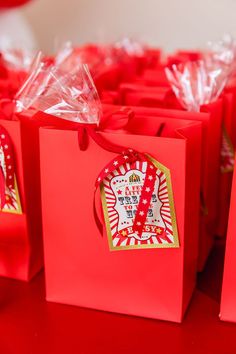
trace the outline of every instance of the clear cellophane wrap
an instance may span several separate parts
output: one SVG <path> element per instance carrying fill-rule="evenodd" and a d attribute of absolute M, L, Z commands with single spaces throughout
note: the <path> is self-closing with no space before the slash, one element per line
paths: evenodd
<path fill-rule="evenodd" d="M 95 87 L 87 66 L 78 62 L 70 71 L 66 71 L 64 67 L 54 63 L 49 63 L 43 60 L 39 52 L 34 61 L 29 76 L 15 97 L 16 105 L 16 111 L 21 112 L 29 109 L 33 109 L 37 111 L 42 111 L 62 119 L 77 123 L 92 124 L 98 124 L 101 110 L 101 104 Z"/>

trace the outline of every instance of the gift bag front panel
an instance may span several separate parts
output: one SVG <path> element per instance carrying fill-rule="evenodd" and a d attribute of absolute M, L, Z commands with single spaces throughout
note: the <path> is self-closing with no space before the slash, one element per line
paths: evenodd
<path fill-rule="evenodd" d="M 182 316 L 183 260 L 184 245 L 185 183 L 185 139 L 171 139 L 113 134 L 104 134 L 105 138 L 117 144 L 126 146 L 147 152 L 170 170 L 171 174 L 180 248 L 166 249 L 137 249 L 114 252 L 110 251 L 106 234 L 102 237 L 98 231 L 93 215 L 94 183 L 100 172 L 104 167 L 115 155 L 102 149 L 91 140 L 87 151 L 80 151 L 78 145 L 78 138 L 75 132 L 41 129 L 40 138 L 42 198 L 47 294 L 47 299 L 64 303 L 136 315 L 180 321 Z"/>

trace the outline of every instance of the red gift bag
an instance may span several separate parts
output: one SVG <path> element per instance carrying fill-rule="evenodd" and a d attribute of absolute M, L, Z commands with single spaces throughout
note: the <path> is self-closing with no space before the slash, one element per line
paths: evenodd
<path fill-rule="evenodd" d="M 30 280 L 42 267 L 43 263 L 43 249 L 42 244 L 40 191 L 39 166 L 39 154 L 38 127 L 28 122 L 29 118 L 21 116 L 21 121 L 11 121 L 0 119 L 0 129 L 2 132 L 0 142 L 0 175 L 2 173 L 2 178 L 0 185 L 4 186 L 1 196 L 2 201 L 5 195 L 6 200 L 6 206 L 0 208 L 0 275 L 26 281 Z M 14 178 L 16 185 L 13 185 L 13 193 L 8 187 L 8 180 L 12 175 L 10 173 L 14 167 Z M 9 155 L 8 150 L 11 145 L 11 152 Z M 6 144 L 6 136 L 9 142 Z M 10 165 L 8 159 L 13 162 Z M 8 169 L 11 171 L 7 174 Z"/>
<path fill-rule="evenodd" d="M 225 258 L 224 271 L 222 289 L 221 304 L 220 315 L 220 319 L 224 321 L 229 321 L 236 322 L 236 260 L 235 256 L 236 242 L 236 236 L 235 238 L 236 230 L 236 221 L 235 217 L 236 205 L 236 173 L 234 173 L 233 183 L 232 186 L 231 201 L 228 226 L 226 247 Z"/>
<path fill-rule="evenodd" d="M 202 197 L 202 208 L 203 210 L 200 235 L 203 241 L 199 246 L 199 270 L 203 269 L 213 244 L 215 234 L 219 232 L 219 227 L 224 226 L 227 219 L 227 200 L 226 195 L 230 185 L 228 179 L 228 175 L 223 177 L 223 182 L 220 187 L 220 166 L 221 168 L 220 154 L 222 142 L 221 124 L 223 117 L 226 121 L 230 117 L 232 120 L 232 106 L 229 100 L 224 95 L 222 100 L 217 99 L 222 90 L 226 78 L 218 73 L 217 80 L 212 87 L 211 80 L 205 81 L 200 79 L 200 69 L 205 73 L 205 77 L 209 76 L 208 70 L 203 63 L 186 64 L 184 73 L 180 71 L 176 75 L 176 68 L 172 73 L 169 69 L 167 72 L 169 80 L 173 84 L 173 88 L 183 106 L 192 112 L 197 110 L 211 113 L 211 126 L 210 126 L 212 138 L 209 138 L 208 147 L 206 153 L 208 163 L 203 167 L 206 172 Z M 121 96 L 123 104 L 136 105 L 140 104 L 152 107 L 172 108 L 183 110 L 174 94 L 170 92 L 168 88 L 149 88 L 138 85 L 123 85 L 121 88 L 122 95 Z M 220 197 L 223 197 L 222 202 L 224 212 L 219 215 L 219 206 Z M 203 106 L 200 102 L 207 102 L 213 100 L 213 103 L 207 104 Z M 196 83 L 196 77 L 198 77 L 198 86 Z M 188 77 L 184 76 L 188 70 Z M 211 92 L 211 96 L 209 99 L 209 92 Z M 223 102 L 224 104 L 224 112 L 223 109 Z"/>
<path fill-rule="evenodd" d="M 142 116 L 144 119 L 146 116 L 161 117 L 166 117 L 174 119 L 194 120 L 203 122 L 202 154 L 201 183 L 201 212 L 199 242 L 199 255 L 198 268 L 200 272 L 203 269 L 213 244 L 216 228 L 216 222 L 218 217 L 219 185 L 220 163 L 221 132 L 222 116 L 222 101 L 221 100 L 203 107 L 201 113 L 196 112 L 178 111 L 180 110 L 143 107 L 130 107 L 136 116 Z M 115 106 L 109 105 L 103 105 L 103 110 L 105 114 L 115 111 Z"/>
<path fill-rule="evenodd" d="M 168 179 L 168 192 L 162 193 L 167 202 L 172 190 L 176 221 L 176 228 L 173 215 L 168 214 L 169 206 L 161 211 L 166 219 L 178 233 L 179 245 L 166 245 L 168 241 L 160 239 L 141 241 L 126 237 L 130 226 L 124 227 L 124 234 L 115 234 L 111 240 L 112 233 L 117 226 L 117 218 L 112 219 L 112 191 L 107 189 L 105 180 L 103 180 L 102 194 L 104 213 L 100 206 L 100 196 L 96 193 L 96 206 L 99 219 L 105 218 L 104 223 L 110 225 L 101 237 L 96 224 L 93 210 L 94 186 L 101 171 L 109 173 L 107 165 L 116 166 L 121 156 L 98 145 L 93 139 L 89 138 L 87 149 L 80 150 L 77 131 L 41 128 L 40 136 L 42 204 L 47 300 L 62 303 L 127 314 L 181 322 L 195 286 L 198 242 L 200 170 L 201 123 L 163 118 L 145 117 L 145 119 L 139 118 L 135 121 L 129 131 L 111 131 L 107 125 L 107 131 L 95 133 L 99 138 L 107 141 L 109 146 L 125 146 L 148 154 L 162 165 L 163 183 Z M 125 176 L 130 167 L 125 164 L 125 170 L 114 171 L 114 183 L 127 183 Z M 136 186 L 141 183 L 137 170 L 129 178 L 129 183 Z M 129 205 L 131 197 L 127 197 L 127 216 L 131 217 L 133 208 Z M 118 201 L 123 204 L 122 191 L 117 189 Z M 144 168 L 140 161 L 136 168 Z M 104 203 L 104 192 L 107 199 Z M 109 182 L 111 177 L 107 176 Z"/>
<path fill-rule="evenodd" d="M 219 185 L 216 187 L 215 183 L 210 182 L 209 186 L 210 190 L 214 189 L 214 192 L 210 194 L 215 196 L 212 200 L 215 200 L 212 204 L 211 210 L 217 208 L 218 212 L 217 219 L 217 224 L 211 232 L 214 233 L 218 236 L 224 237 L 226 233 L 231 186 L 232 181 L 233 147 L 231 142 L 234 138 L 233 127 L 234 108 L 233 103 L 233 95 L 225 92 L 222 97 L 223 108 L 218 110 L 222 113 L 223 129 L 221 134 L 223 134 L 223 142 L 222 140 L 222 136 L 219 136 L 220 129 L 217 123 L 212 125 L 212 129 L 216 132 L 218 140 L 213 139 L 212 152 L 213 150 L 210 160 L 217 158 L 218 169 L 221 173 L 217 172 L 212 176 L 218 176 L 219 180 Z M 166 87 L 152 88 L 134 84 L 121 84 L 119 90 L 120 102 L 125 105 L 155 107 L 166 108 L 183 109 L 178 102 L 172 91 Z M 201 107 L 203 111 L 212 111 L 212 104 Z M 213 119 L 217 113 L 215 108 L 213 108 Z M 217 203 L 215 202 L 216 196 L 216 190 L 218 191 L 219 188 Z M 221 162 L 219 159 L 219 148 L 221 149 Z M 218 142 L 222 143 L 220 147 Z M 215 131 L 218 127 L 218 132 Z M 216 136 L 213 131 L 213 136 Z M 212 178 L 216 181 L 215 177 Z M 215 224 L 216 219 L 214 221 Z"/>

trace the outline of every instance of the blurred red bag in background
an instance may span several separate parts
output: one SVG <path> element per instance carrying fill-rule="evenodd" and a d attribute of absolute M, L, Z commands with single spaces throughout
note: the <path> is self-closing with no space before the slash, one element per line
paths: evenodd
<path fill-rule="evenodd" d="M 225 321 L 229 321 L 236 322 L 236 259 L 235 255 L 236 249 L 236 220 L 235 216 L 236 210 L 236 173 L 234 173 L 233 183 L 232 186 L 231 201 L 228 226 L 226 248 L 224 270 L 221 301 L 220 319 Z"/>
<path fill-rule="evenodd" d="M 220 162 L 221 127 L 222 121 L 222 102 L 220 99 L 219 101 L 203 107 L 201 113 L 158 108 L 138 107 L 131 106 L 130 108 L 136 116 L 144 118 L 150 116 L 156 117 L 159 119 L 163 117 L 175 119 L 186 120 L 201 121 L 203 124 L 202 149 L 201 147 L 202 156 L 201 177 L 201 212 L 199 240 L 199 252 L 198 269 L 202 270 L 213 245 L 216 227 L 215 224 L 218 217 L 218 212 L 219 208 L 218 203 L 219 196 L 218 192 L 219 186 Z M 104 112 L 108 113 L 116 110 L 115 106 L 109 105 L 103 105 Z"/>
<path fill-rule="evenodd" d="M 43 266 L 42 226 L 41 215 L 40 179 L 39 154 L 39 146 L 38 129 L 40 124 L 31 120 L 31 113 L 28 111 L 23 114 L 15 114 L 16 108 L 20 101 L 16 99 L 16 94 L 27 76 L 26 69 L 30 62 L 30 58 L 26 52 L 9 48 L 3 51 L 2 56 L 2 68 L 5 68 L 5 76 L 1 70 L 0 89 L 0 129 L 2 132 L 0 135 L 0 153 L 1 157 L 0 164 L 1 179 L 0 184 L 1 193 L 0 222 L 0 275 L 26 281 L 30 280 Z"/>
<path fill-rule="evenodd" d="M 17 195 L 16 202 L 11 206 L 6 205 L 0 212 L 0 275 L 26 281 L 30 280 L 43 266 L 42 228 L 41 223 L 40 182 L 39 177 L 40 173 L 39 160 L 39 152 L 38 127 L 29 121 L 28 117 L 21 116 L 20 120 L 10 120 L 0 119 L 0 125 L 6 132 L 1 134 L 1 140 L 0 149 L 2 153 L 1 165 L 7 172 L 7 168 L 11 169 L 15 166 L 15 181 L 16 185 L 14 189 Z M 8 153 L 8 144 L 4 144 L 5 136 L 8 136 L 12 146 L 12 160 L 14 165 L 8 165 L 7 162 L 10 155 Z M 6 197 L 9 198 L 9 190 L 5 186 L 3 196 L 6 192 Z M 7 182 L 7 173 L 5 176 Z"/>

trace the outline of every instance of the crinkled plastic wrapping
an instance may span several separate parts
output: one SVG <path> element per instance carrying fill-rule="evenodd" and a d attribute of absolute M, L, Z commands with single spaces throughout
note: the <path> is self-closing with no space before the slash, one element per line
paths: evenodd
<path fill-rule="evenodd" d="M 41 53 L 36 57 L 32 67 L 31 72 L 28 78 L 16 96 L 16 111 L 21 112 L 30 108 L 50 114 L 62 119 L 77 123 L 92 124 L 98 124 L 101 110 L 101 104 L 95 87 L 87 66 L 83 64 L 76 65 L 70 72 L 63 71 L 59 66 L 42 61 Z"/>
<path fill-rule="evenodd" d="M 2 51 L 2 53 L 3 57 L 6 64 L 9 69 L 18 70 L 28 71 L 32 62 L 33 58 L 33 57 L 32 53 L 22 49 L 10 49 L 12 50 L 8 50 Z"/>
<path fill-rule="evenodd" d="M 208 60 L 209 58 L 220 66 L 222 67 L 229 72 L 229 79 L 227 84 L 230 85 L 232 84 L 235 85 L 236 71 L 236 40 L 232 37 L 229 35 L 225 35 L 222 40 L 221 40 L 217 42 L 209 42 L 208 44 L 210 51 L 205 54 L 205 59 Z"/>
<path fill-rule="evenodd" d="M 31 65 L 34 58 L 34 54 L 32 50 L 28 49 L 21 44 L 19 48 L 19 44 L 14 44 L 9 38 L 5 37 L 1 37 L 0 46 L 0 51 L 3 59 L 7 68 L 7 69 L 21 71 L 27 71 L 29 70 Z"/>
<path fill-rule="evenodd" d="M 182 106 L 189 111 L 200 111 L 200 106 L 213 102 L 217 100 L 224 88 L 227 82 L 230 73 L 224 68 L 217 65 L 212 61 L 208 63 L 204 61 L 197 61 L 195 62 L 188 62 L 178 65 L 174 65 L 170 68 L 166 68 L 166 75 L 175 94 Z"/>
<path fill-rule="evenodd" d="M 223 64 L 228 66 L 235 65 L 236 55 L 236 40 L 228 34 L 223 36 L 222 40 L 221 40 L 217 42 L 208 42 L 208 46 L 210 50 L 210 52 L 212 56 L 215 61 Z"/>

